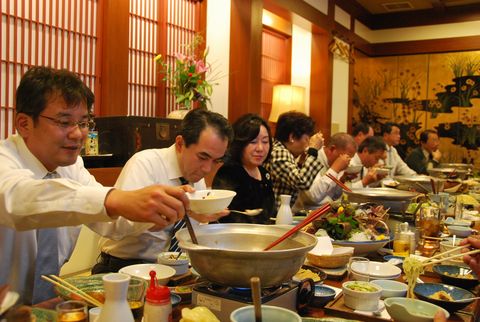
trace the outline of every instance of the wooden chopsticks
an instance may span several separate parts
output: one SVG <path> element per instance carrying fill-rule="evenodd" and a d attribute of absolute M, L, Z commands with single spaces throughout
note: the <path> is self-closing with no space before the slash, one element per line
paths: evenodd
<path fill-rule="evenodd" d="M 443 257 L 444 255 L 458 251 L 462 249 L 470 247 L 470 244 L 465 244 L 467 245 L 460 246 L 438 254 L 426 260 L 422 263 L 422 266 L 426 266 L 434 264 L 464 256 L 465 255 L 470 255 L 480 253 L 480 249 L 472 250 L 468 252 L 456 254 L 448 257 L 443 258 L 439 258 L 439 257 Z M 434 259 L 437 258 L 439 259 Z"/>
<path fill-rule="evenodd" d="M 267 247 L 263 250 L 265 251 L 269 250 L 283 241 L 292 235 L 296 232 L 324 214 L 330 210 L 331 208 L 330 204 L 326 204 L 314 211 L 301 222 L 287 232 L 279 238 L 273 242 Z"/>
<path fill-rule="evenodd" d="M 71 293 L 73 293 L 87 302 L 93 305 L 98 307 L 102 307 L 104 305 L 96 299 L 75 286 L 63 279 L 55 275 L 49 275 L 50 277 L 43 275 L 42 274 L 41 278 L 67 291 Z"/>
<path fill-rule="evenodd" d="M 349 192 L 353 191 L 348 187 L 342 182 L 330 174 L 328 173 L 324 174 L 333 181 L 340 187 L 344 190 Z"/>

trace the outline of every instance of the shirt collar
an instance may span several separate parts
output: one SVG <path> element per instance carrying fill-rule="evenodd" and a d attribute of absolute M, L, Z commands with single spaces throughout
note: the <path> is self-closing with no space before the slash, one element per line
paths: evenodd
<path fill-rule="evenodd" d="M 168 149 L 166 156 L 167 156 L 165 164 L 166 166 L 166 171 L 169 180 L 173 180 L 182 177 L 183 175 L 181 172 L 178 161 L 176 149 L 175 144 L 172 144 Z"/>
<path fill-rule="evenodd" d="M 24 167 L 32 171 L 36 179 L 41 179 L 45 177 L 49 172 L 45 167 L 31 152 L 28 148 L 23 138 L 20 135 L 16 134 L 12 136 L 12 140 L 17 148 L 18 153 L 21 159 L 24 164 Z"/>

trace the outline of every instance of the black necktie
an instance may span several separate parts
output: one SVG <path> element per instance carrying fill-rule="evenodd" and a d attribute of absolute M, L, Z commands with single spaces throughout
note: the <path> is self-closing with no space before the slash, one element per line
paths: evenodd
<path fill-rule="evenodd" d="M 41 278 L 41 275 L 58 274 L 60 270 L 58 252 L 58 241 L 57 228 L 43 228 L 36 231 L 37 237 L 37 255 L 35 263 L 35 273 L 34 286 L 32 298 L 32 303 L 34 304 L 56 297 L 52 284 L 46 281 Z M 42 179 L 51 179 L 60 178 L 59 174 L 55 171 L 49 173 Z"/>
<path fill-rule="evenodd" d="M 184 219 L 182 219 L 175 223 L 172 229 L 171 234 L 171 239 L 169 249 L 170 252 L 176 252 L 180 250 L 180 248 L 178 244 L 179 243 L 175 236 L 175 233 L 186 226 L 186 223 Z M 179 177 L 179 179 L 182 185 L 185 185 L 190 183 L 184 178 L 183 177 Z"/>

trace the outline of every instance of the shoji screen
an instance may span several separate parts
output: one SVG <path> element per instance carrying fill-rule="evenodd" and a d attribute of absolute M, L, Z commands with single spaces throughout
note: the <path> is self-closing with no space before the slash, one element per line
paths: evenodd
<path fill-rule="evenodd" d="M 182 45 L 190 43 L 193 39 L 196 32 L 200 31 L 199 16 L 200 1 L 196 0 L 130 0 L 129 69 L 129 105 L 128 110 L 130 115 L 145 116 L 165 115 L 178 108 L 175 104 L 175 97 L 171 95 L 167 85 L 165 95 L 158 95 L 163 100 L 157 103 L 157 98 L 156 94 L 157 88 L 164 88 L 164 86 L 158 86 L 164 76 L 158 74 L 154 61 L 154 57 L 163 50 L 159 48 L 166 48 L 162 54 L 168 63 L 174 66 L 174 55 L 182 50 Z M 164 31 L 160 26 L 166 26 Z M 155 109 L 165 109 L 161 112 Z"/>
<path fill-rule="evenodd" d="M 154 59 L 157 54 L 158 49 L 157 42 L 158 18 L 158 5 L 157 1 L 165 1 L 163 0 L 130 0 L 130 11 L 129 26 L 130 30 L 129 41 L 129 92 L 128 109 L 129 115 L 144 116 L 155 116 L 156 96 L 156 82 L 157 76 Z"/>
<path fill-rule="evenodd" d="M 30 66 L 41 65 L 51 66 L 55 68 L 64 68 L 76 72 L 91 89 L 95 92 L 96 68 L 97 22 L 95 18 L 97 14 L 97 0 L 1 0 L 1 19 L 0 32 L 1 54 L 0 88 L 1 92 L 0 101 L 0 139 L 4 138 L 15 131 L 13 125 L 14 97 L 16 88 L 22 75 Z"/>
<path fill-rule="evenodd" d="M 290 55 L 291 47 L 287 36 L 264 28 L 262 35 L 262 47 L 261 98 L 261 116 L 268 120 L 271 108 L 273 91 L 273 86 L 277 84 L 290 84 Z"/>

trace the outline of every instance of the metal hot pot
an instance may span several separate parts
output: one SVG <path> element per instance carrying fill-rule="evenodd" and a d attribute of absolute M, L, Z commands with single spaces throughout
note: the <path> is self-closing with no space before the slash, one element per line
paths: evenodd
<path fill-rule="evenodd" d="M 210 224 L 193 227 L 199 244 L 193 244 L 187 229 L 181 229 L 176 234 L 180 247 L 188 253 L 192 266 L 201 276 L 214 283 L 234 287 L 250 287 L 250 278 L 257 275 L 260 279 L 262 287 L 276 286 L 291 279 L 294 274 L 299 270 L 304 262 L 306 255 L 316 244 L 316 237 L 304 232 L 298 232 L 267 252 L 262 250 L 290 229 L 292 226 L 261 225 L 247 224 Z"/>

